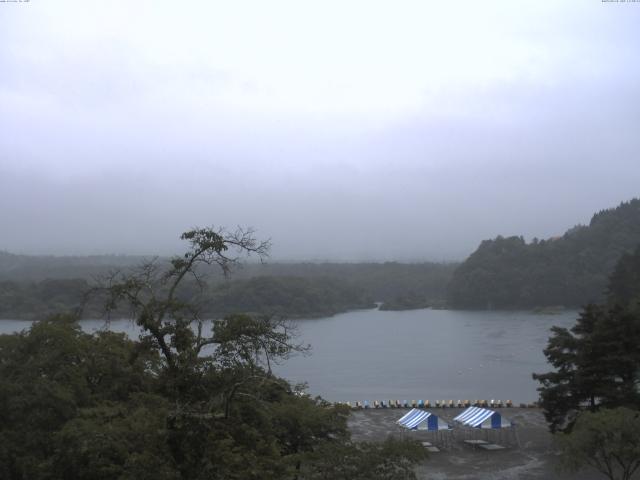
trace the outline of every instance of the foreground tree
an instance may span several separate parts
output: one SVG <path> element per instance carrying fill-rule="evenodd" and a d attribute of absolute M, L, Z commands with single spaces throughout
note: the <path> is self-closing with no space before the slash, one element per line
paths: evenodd
<path fill-rule="evenodd" d="M 544 352 L 549 362 L 557 370 L 543 374 L 534 374 L 533 378 L 540 382 L 540 401 L 552 431 L 570 428 L 577 414 L 585 408 L 593 412 L 602 407 L 626 406 L 631 407 L 640 406 L 640 397 L 637 390 L 637 376 L 640 365 L 640 318 L 636 315 L 618 307 L 610 309 L 590 304 L 582 312 L 575 326 L 570 329 L 556 327 L 552 329 L 553 334 Z"/>
<path fill-rule="evenodd" d="M 427 458 L 426 450 L 417 442 L 396 440 L 391 437 L 382 442 L 347 443 L 342 445 L 326 444 L 306 456 L 310 459 L 303 478 L 310 480 L 368 480 L 372 479 L 389 480 L 398 480 L 415 479 L 414 468 L 415 464 Z"/>
<path fill-rule="evenodd" d="M 172 257 L 167 269 L 155 261 L 145 262 L 131 272 L 116 272 L 104 279 L 101 285 L 93 291 L 106 297 L 105 310 L 109 313 L 124 304 L 143 331 L 142 340 L 149 342 L 161 352 L 167 368 L 176 377 L 197 366 L 199 354 L 204 347 L 214 343 L 213 336 L 205 334 L 203 321 L 199 315 L 197 297 L 185 298 L 180 289 L 187 279 L 193 279 L 201 292 L 206 287 L 205 279 L 200 267 L 217 265 L 227 276 L 243 255 L 255 254 L 262 260 L 268 255 L 269 241 L 256 241 L 251 230 L 239 229 L 230 234 L 223 229 L 199 228 L 181 234 L 181 239 L 188 241 L 189 249 L 183 256 Z"/>
<path fill-rule="evenodd" d="M 602 409 L 597 412 L 584 412 L 579 415 L 571 432 L 562 434 L 558 438 L 561 451 L 561 465 L 568 470 L 576 472 L 586 467 L 591 467 L 597 470 L 611 480 L 630 480 L 640 466 L 640 412 L 621 407 L 614 409 Z"/>
<path fill-rule="evenodd" d="M 141 330 L 139 342 L 108 332 L 90 335 L 83 332 L 74 318 L 61 317 L 35 324 L 29 332 L 0 336 L 0 477 L 12 480 L 40 480 L 57 478 L 186 480 L 223 479 L 278 479 L 333 478 L 334 458 L 339 458 L 346 469 L 369 472 L 368 479 L 414 478 L 412 466 L 423 458 L 416 443 L 391 441 L 383 445 L 351 444 L 347 427 L 348 410 L 310 397 L 273 374 L 272 365 L 297 352 L 304 352 L 306 347 L 295 342 L 289 325 L 280 319 L 235 315 L 205 323 L 199 315 L 197 291 L 184 287 L 188 279 L 204 289 L 204 267 L 214 265 L 227 274 L 242 254 L 267 255 L 268 243 L 255 241 L 251 232 L 239 230 L 230 235 L 222 230 L 196 229 L 182 235 L 189 244 L 188 252 L 164 265 L 156 261 L 146 262 L 133 271 L 114 273 L 92 292 L 94 298 L 105 302 L 107 312 L 122 312 L 126 307 Z"/>
<path fill-rule="evenodd" d="M 156 393 L 155 379 L 160 367 L 160 359 L 157 353 L 116 333 L 102 332 L 92 335 L 82 332 L 74 318 L 65 315 L 34 324 L 29 331 L 11 335 L 0 335 L 0 479 L 76 478 L 80 479 L 119 478 L 126 468 L 133 471 L 141 467 L 141 462 L 157 464 L 160 474 L 169 457 L 169 451 L 160 440 L 167 434 L 164 428 L 168 405 L 166 400 Z M 159 475 L 164 479 L 172 476 Z"/>
<path fill-rule="evenodd" d="M 640 285 L 637 281 L 640 276 L 640 247 L 633 255 L 626 255 L 622 257 L 612 277 L 609 289 L 609 302 L 604 305 L 588 305 L 580 314 L 575 326 L 570 329 L 554 327 L 547 348 L 543 351 L 555 371 L 542 374 L 534 374 L 533 378 L 540 382 L 540 401 L 552 431 L 570 430 L 578 414 L 585 409 L 595 411 L 601 408 L 614 408 L 620 406 L 640 408 L 640 394 L 638 390 L 640 366 L 640 312 L 637 301 L 640 296 Z"/>

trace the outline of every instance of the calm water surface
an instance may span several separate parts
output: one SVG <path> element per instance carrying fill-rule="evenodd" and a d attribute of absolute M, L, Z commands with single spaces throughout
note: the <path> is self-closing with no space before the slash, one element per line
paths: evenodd
<path fill-rule="evenodd" d="M 547 342 L 551 325 L 572 326 L 577 316 L 577 312 L 568 312 L 558 315 L 538 315 L 525 312 L 508 312 L 425 310 L 394 312 L 370 310 L 346 313 L 329 318 L 298 321 L 300 340 L 312 345 L 312 356 L 294 358 L 278 368 L 278 373 L 294 382 L 308 381 L 310 392 L 334 401 L 428 399 L 432 401 L 446 399 L 510 399 L 515 402 L 529 402 L 537 399 L 537 383 L 532 380 L 531 373 L 548 371 L 549 367 L 542 352 Z"/>
<path fill-rule="evenodd" d="M 293 382 L 308 382 L 309 392 L 333 401 L 428 399 L 432 401 L 446 399 L 510 399 L 515 402 L 529 402 L 537 399 L 537 383 L 532 380 L 531 373 L 549 371 L 543 352 L 552 325 L 572 326 L 578 313 L 569 311 L 559 315 L 538 315 L 525 312 L 507 312 L 427 310 L 392 312 L 367 310 L 346 313 L 327 318 L 296 321 L 300 342 L 312 344 L 311 356 L 297 356 L 276 368 L 277 373 Z M 129 320 L 110 321 L 110 328 L 137 337 L 138 330 Z M 8 333 L 28 328 L 31 322 L 1 320 L 0 333 Z M 105 327 L 104 320 L 82 321 L 83 330 L 91 332 Z"/>

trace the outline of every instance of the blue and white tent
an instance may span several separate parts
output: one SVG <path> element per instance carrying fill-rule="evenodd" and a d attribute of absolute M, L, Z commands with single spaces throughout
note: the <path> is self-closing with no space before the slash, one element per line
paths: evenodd
<path fill-rule="evenodd" d="M 455 421 L 474 428 L 495 429 L 510 427 L 513 426 L 511 422 L 502 418 L 501 414 L 495 411 L 478 407 L 469 407 L 453 419 Z"/>
<path fill-rule="evenodd" d="M 408 429 L 417 430 L 427 430 L 431 431 L 450 430 L 451 427 L 446 423 L 442 421 L 435 415 L 427 411 L 414 408 L 398 420 L 395 422 Z"/>

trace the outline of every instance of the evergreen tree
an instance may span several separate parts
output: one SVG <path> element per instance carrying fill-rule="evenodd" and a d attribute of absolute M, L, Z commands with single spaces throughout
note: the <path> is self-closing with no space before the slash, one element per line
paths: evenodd
<path fill-rule="evenodd" d="M 581 313 L 575 326 L 570 329 L 554 327 L 547 347 L 544 352 L 555 371 L 532 376 L 542 384 L 539 389 L 541 402 L 552 431 L 570 429 L 578 413 L 586 408 L 592 411 L 605 407 L 625 406 L 634 408 L 640 406 L 640 395 L 638 389 L 638 373 L 640 369 L 640 311 L 637 307 L 637 299 L 640 292 L 640 284 L 634 281 L 640 274 L 640 247 L 634 254 L 622 256 L 615 270 L 609 289 L 609 302 L 604 305 L 587 305 Z"/>

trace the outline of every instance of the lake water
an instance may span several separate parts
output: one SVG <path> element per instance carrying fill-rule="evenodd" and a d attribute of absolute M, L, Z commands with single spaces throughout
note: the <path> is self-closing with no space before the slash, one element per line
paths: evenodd
<path fill-rule="evenodd" d="M 331 401 L 429 399 L 432 403 L 436 400 L 495 399 L 529 402 L 537 399 L 537 383 L 531 379 L 531 372 L 545 372 L 550 370 L 542 351 L 546 345 L 551 326 L 556 325 L 569 327 L 575 323 L 578 313 L 570 311 L 557 315 L 538 315 L 526 312 L 424 310 L 398 312 L 367 310 L 346 313 L 327 318 L 297 321 L 299 341 L 313 345 L 311 355 L 295 357 L 276 367 L 277 373 L 293 382 L 308 382 L 310 394 L 318 394 Z M 110 323 L 110 328 L 137 337 L 138 330 L 130 321 L 117 320 Z M 28 328 L 29 322 L 1 320 L 0 333 L 8 333 Z M 85 331 L 94 331 L 104 327 L 103 320 L 82 321 Z"/>
<path fill-rule="evenodd" d="M 558 315 L 537 315 L 526 312 L 486 312 L 431 310 L 418 310 L 398 312 L 370 310 L 346 313 L 329 318 L 298 321 L 300 340 L 312 345 L 312 356 L 294 358 L 278 368 L 278 374 L 293 381 L 307 381 L 311 394 L 319 394 L 332 401 L 428 399 L 432 401 L 447 399 L 497 399 L 528 403 L 537 399 L 537 384 L 531 377 L 532 372 L 545 372 L 550 369 L 542 352 L 547 343 L 550 328 L 554 325 L 569 327 L 575 323 L 577 312 L 568 312 Z"/>

